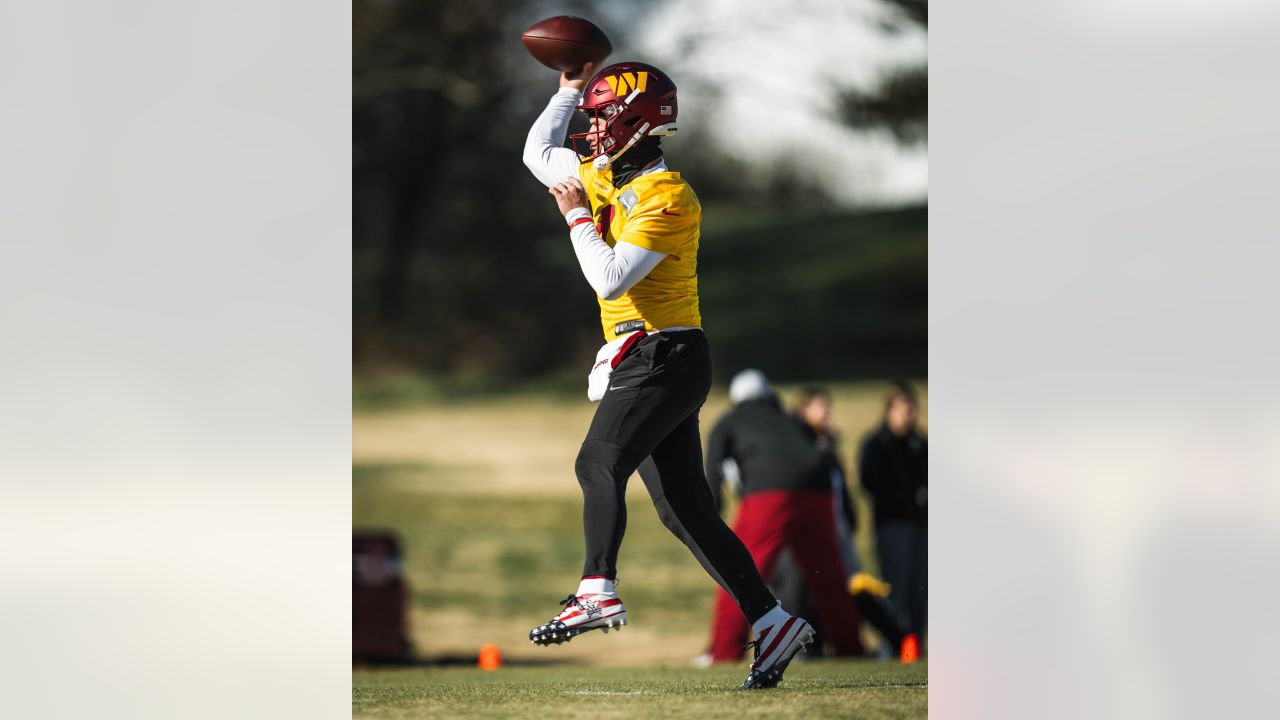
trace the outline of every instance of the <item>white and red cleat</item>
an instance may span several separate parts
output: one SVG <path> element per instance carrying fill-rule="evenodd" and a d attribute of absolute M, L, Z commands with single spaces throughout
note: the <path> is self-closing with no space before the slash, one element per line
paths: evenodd
<path fill-rule="evenodd" d="M 815 634 L 811 626 L 800 617 L 789 616 L 784 620 L 776 623 L 760 631 L 752 644 L 756 650 L 756 657 L 748 677 L 739 689 L 760 689 L 773 688 L 777 686 L 790 662 L 798 652 L 806 648 L 813 641 Z"/>
<path fill-rule="evenodd" d="M 607 633 L 611 629 L 621 629 L 627 622 L 626 610 L 621 600 L 611 593 L 604 594 L 587 593 L 576 595 L 572 594 L 560 602 L 565 607 L 562 612 L 550 621 L 530 631 L 529 636 L 532 643 L 538 645 L 546 645 L 563 643 L 586 631 L 600 629 Z"/>

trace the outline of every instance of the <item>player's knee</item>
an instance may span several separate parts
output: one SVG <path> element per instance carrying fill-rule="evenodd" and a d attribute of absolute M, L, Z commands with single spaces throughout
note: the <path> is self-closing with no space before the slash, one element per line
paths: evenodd
<path fill-rule="evenodd" d="M 596 440 L 587 440 L 582 444 L 575 463 L 575 470 L 579 483 L 584 487 L 600 484 L 612 484 L 616 482 L 616 476 L 620 471 L 621 448 L 615 443 Z"/>

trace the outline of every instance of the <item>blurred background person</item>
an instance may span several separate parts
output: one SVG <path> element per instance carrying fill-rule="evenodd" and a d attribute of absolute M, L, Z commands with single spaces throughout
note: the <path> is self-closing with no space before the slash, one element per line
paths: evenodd
<path fill-rule="evenodd" d="M 801 391 L 795 403 L 795 416 L 800 426 L 823 457 L 831 483 L 838 547 L 847 578 L 849 592 L 853 595 L 859 611 L 884 638 L 883 655 L 896 654 L 905 662 L 914 662 L 918 656 L 918 643 L 915 636 L 907 633 L 891 603 L 886 598 L 891 594 L 891 586 L 867 570 L 854 541 L 857 524 L 857 516 L 844 467 L 839 454 L 839 435 L 832 425 L 832 398 L 830 392 L 820 387 L 808 387 Z M 803 576 L 795 574 L 790 578 L 780 577 L 775 573 L 776 593 L 793 594 L 788 585 L 797 585 L 800 598 L 808 595 Z M 791 603 L 798 608 L 804 605 L 797 599 Z"/>
<path fill-rule="evenodd" d="M 924 639 L 927 616 L 927 442 L 917 425 L 917 400 L 915 390 L 909 382 L 900 380 L 891 383 L 884 396 L 884 417 L 880 426 L 866 437 L 859 451 L 859 479 L 872 504 L 877 550 L 881 571 L 892 587 L 889 599 L 901 614 L 908 632 Z"/>
<path fill-rule="evenodd" d="M 783 549 L 789 549 L 808 579 L 814 605 L 828 645 L 835 656 L 858 656 L 864 653 L 857 632 L 860 617 L 847 589 L 836 533 L 833 495 L 827 462 L 792 416 L 785 412 L 763 373 L 758 370 L 743 370 L 732 379 L 729 394 L 733 407 L 712 429 L 707 456 L 707 478 L 718 508 L 726 481 L 743 496 L 733 528 L 749 550 L 762 577 L 769 577 Z M 709 662 L 734 662 L 742 658 L 748 623 L 730 596 L 720 589 L 716 595 Z"/>

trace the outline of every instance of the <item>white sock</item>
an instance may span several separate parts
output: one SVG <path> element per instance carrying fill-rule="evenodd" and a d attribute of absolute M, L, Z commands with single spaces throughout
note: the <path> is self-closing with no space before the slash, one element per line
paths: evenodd
<path fill-rule="evenodd" d="M 576 594 L 580 596 L 590 594 L 601 594 L 610 595 L 614 594 L 614 581 L 603 578 L 583 578 L 580 583 Z"/>
<path fill-rule="evenodd" d="M 790 616 L 782 607 L 780 603 L 778 603 L 762 617 L 752 624 L 752 629 L 757 639 L 763 631 L 768 628 L 779 623 L 785 622 Z"/>

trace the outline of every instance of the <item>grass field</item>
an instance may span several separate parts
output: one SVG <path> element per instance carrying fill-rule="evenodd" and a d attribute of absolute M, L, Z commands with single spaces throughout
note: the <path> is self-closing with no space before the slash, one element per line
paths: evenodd
<path fill-rule="evenodd" d="M 353 675 L 353 718 L 419 718 L 434 717 L 598 719 L 607 718 L 743 718 L 786 717 L 886 719 L 927 717 L 927 664 L 904 665 L 866 661 L 813 661 L 793 663 L 782 685 L 776 690 L 743 692 L 735 689 L 746 674 L 740 667 L 700 670 L 678 667 L 586 667 L 582 666 L 506 667 L 492 673 L 464 667 L 379 670 L 357 670 Z"/>
<path fill-rule="evenodd" d="M 404 566 L 411 593 L 411 633 L 417 653 L 423 657 L 474 655 L 483 643 L 495 643 L 516 659 L 545 660 L 549 649 L 528 646 L 527 628 L 546 620 L 576 583 L 582 560 L 581 495 L 572 470 L 576 453 L 595 406 L 581 398 L 556 395 L 525 395 L 426 405 L 411 409 L 356 413 L 353 422 L 353 525 L 357 528 L 394 530 L 400 537 L 405 551 Z M 558 658 L 630 664 L 645 662 L 684 663 L 704 649 L 715 586 L 685 548 L 661 525 L 638 477 L 628 487 L 629 527 L 619 556 L 620 589 L 633 624 L 613 642 L 618 652 L 601 659 L 589 640 L 557 648 Z M 834 422 L 850 436 L 842 451 L 851 467 L 858 435 L 878 422 L 879 384 L 834 386 Z M 702 414 L 704 435 L 729 404 L 723 394 L 713 394 Z M 872 543 L 863 506 L 859 546 L 869 558 Z M 927 396 L 922 387 L 922 421 L 927 418 Z"/>
<path fill-rule="evenodd" d="M 629 523 L 619 559 L 621 596 L 626 600 L 630 623 L 625 631 L 608 635 L 592 633 L 564 646 L 542 648 L 529 645 L 526 632 L 558 611 L 558 601 L 576 586 L 582 560 L 581 497 L 573 471 L 574 457 L 596 405 L 576 395 L 530 394 L 452 401 L 395 410 L 356 413 L 353 420 L 353 524 L 356 528 L 393 530 L 401 538 L 409 590 L 411 635 L 417 657 L 427 660 L 475 657 L 481 645 L 495 642 L 512 665 L 493 675 L 473 669 L 429 666 L 408 669 L 355 671 L 353 700 L 356 716 L 423 717 L 434 714 L 517 717 L 544 711 L 559 716 L 719 716 L 723 712 L 747 716 L 785 702 L 789 708 L 820 707 L 825 717 L 857 712 L 858 717 L 924 717 L 924 665 L 903 668 L 891 663 L 808 662 L 792 668 L 785 691 L 749 700 L 726 691 L 745 677 L 745 666 L 697 672 L 687 668 L 707 642 L 714 584 L 685 548 L 660 523 L 641 482 L 635 478 L 628 489 Z M 835 423 L 846 432 L 844 459 L 851 464 L 857 438 L 878 421 L 879 384 L 835 386 Z M 702 414 L 704 436 L 728 405 L 723 394 L 713 394 Z M 865 555 L 872 549 L 864 508 L 859 541 Z M 638 695 L 575 695 L 577 691 L 657 693 Z M 927 418 L 927 398 L 922 387 L 922 418 Z"/>

